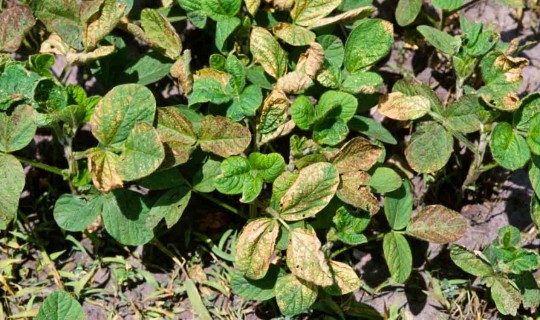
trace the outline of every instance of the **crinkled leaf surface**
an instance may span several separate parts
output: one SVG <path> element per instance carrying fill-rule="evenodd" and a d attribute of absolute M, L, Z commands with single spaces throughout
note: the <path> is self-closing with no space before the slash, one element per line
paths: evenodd
<path fill-rule="evenodd" d="M 315 110 L 313 105 L 308 97 L 303 95 L 296 98 L 292 104 L 290 110 L 292 119 L 293 119 L 298 127 L 303 130 L 309 130 L 312 126 L 315 120 Z"/>
<path fill-rule="evenodd" d="M 279 225 L 277 221 L 269 218 L 259 218 L 259 219 L 249 222 L 243 229 L 238 238 L 236 246 L 235 264 L 238 270 L 248 278 L 253 279 L 260 279 L 264 278 L 268 271 L 270 266 L 270 262 L 273 254 L 279 230 Z"/>
<path fill-rule="evenodd" d="M 97 44 L 114 29 L 120 20 L 124 16 L 128 4 L 126 0 L 103 0 L 100 13 L 98 16 L 93 15 L 83 33 L 83 42 L 87 50 L 90 50 L 96 48 Z"/>
<path fill-rule="evenodd" d="M 347 122 L 355 115 L 358 106 L 358 102 L 356 98 L 352 95 L 348 93 L 337 91 L 326 91 L 320 98 L 318 102 L 316 110 L 317 118 L 323 118 L 330 114 L 334 117 L 337 117 Z"/>
<path fill-rule="evenodd" d="M 337 169 L 341 174 L 358 171 L 360 170 L 365 171 L 369 170 L 375 164 L 382 153 L 382 149 L 365 138 L 361 137 L 356 137 L 347 142 L 336 155 L 333 160 L 333 163 Z"/>
<path fill-rule="evenodd" d="M 126 140 L 131 131 L 137 123 L 144 122 L 151 125 L 154 119 L 156 108 L 156 103 L 153 95 L 150 90 L 143 86 L 135 84 L 124 84 L 116 87 L 109 91 L 97 105 L 90 121 L 93 135 L 103 144 L 115 144 Z"/>
<path fill-rule="evenodd" d="M 332 220 L 335 225 L 337 238 L 344 243 L 351 245 L 358 245 L 367 242 L 367 238 L 362 233 L 367 227 L 371 221 L 371 217 L 369 213 L 365 211 L 359 211 L 355 212 L 348 210 L 344 207 L 340 207 L 336 212 L 336 213 Z"/>
<path fill-rule="evenodd" d="M 161 167 L 170 167 L 182 164 L 188 161 L 191 153 L 197 141 L 197 136 L 194 130 L 193 125 L 190 121 L 179 108 L 171 107 L 157 108 L 157 130 L 159 134 L 159 137 L 165 148 L 165 159 Z"/>
<path fill-rule="evenodd" d="M 340 181 L 336 168 L 331 163 L 316 163 L 302 169 L 299 173 L 298 177 L 283 196 L 280 201 L 280 214 L 282 218 L 288 221 L 297 221 L 313 216 L 323 209 L 328 204 L 335 194 Z"/>
<path fill-rule="evenodd" d="M 407 232 L 408 234 L 427 241 L 435 243 L 447 243 L 457 241 L 463 236 L 467 229 L 467 220 L 459 213 L 440 205 L 429 205 L 424 208 L 411 222 L 407 227 Z"/>
<path fill-rule="evenodd" d="M 342 175 L 341 180 L 342 182 L 337 192 L 337 196 L 343 201 L 355 207 L 366 211 L 373 215 L 375 215 L 379 210 L 379 206 L 377 198 L 372 194 L 368 185 L 371 177 L 368 173 L 361 171 L 354 172 L 349 172 Z"/>

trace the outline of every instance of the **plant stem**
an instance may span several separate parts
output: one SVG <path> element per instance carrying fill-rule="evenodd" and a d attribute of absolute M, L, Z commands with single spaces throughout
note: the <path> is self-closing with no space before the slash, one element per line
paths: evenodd
<path fill-rule="evenodd" d="M 444 117 L 434 112 L 430 111 L 428 113 L 432 118 L 443 126 L 459 141 L 463 143 L 468 149 L 474 153 L 476 153 L 476 146 L 461 133 L 453 129 L 448 123 Z"/>
<path fill-rule="evenodd" d="M 21 156 L 14 155 L 20 162 L 25 163 L 32 166 L 46 171 L 57 175 L 64 176 L 63 171 L 65 170 L 52 166 L 39 162 L 21 157 Z"/>
<path fill-rule="evenodd" d="M 178 265 L 183 269 L 183 265 L 180 261 L 178 257 L 162 243 L 156 238 L 155 237 L 149 242 L 153 245 L 157 247 L 160 251 L 168 256 Z"/>
<path fill-rule="evenodd" d="M 491 123 L 486 125 L 481 125 L 480 135 L 480 139 L 477 147 L 474 153 L 474 157 L 469 169 L 467 176 L 462 186 L 462 191 L 464 191 L 471 185 L 475 183 L 479 176 L 482 172 L 482 163 L 485 155 L 491 132 Z"/>
<path fill-rule="evenodd" d="M 460 11 L 468 8 L 473 5 L 482 1 L 484 0 L 473 0 L 469 2 L 468 2 L 457 8 L 448 12 L 448 16 L 450 16 Z"/>
<path fill-rule="evenodd" d="M 224 202 L 209 195 L 205 193 L 194 191 L 196 194 L 200 196 L 229 211 L 242 217 L 244 216 L 239 212 L 239 210 Z"/>

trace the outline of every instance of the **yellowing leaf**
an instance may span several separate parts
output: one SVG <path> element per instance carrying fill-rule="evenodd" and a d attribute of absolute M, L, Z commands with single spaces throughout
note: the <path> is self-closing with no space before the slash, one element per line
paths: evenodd
<path fill-rule="evenodd" d="M 323 47 L 317 42 L 312 42 L 309 49 L 303 54 L 301 56 L 295 70 L 303 72 L 312 78 L 315 78 L 318 73 L 321 69 L 323 65 L 325 54 Z"/>
<path fill-rule="evenodd" d="M 338 15 L 330 17 L 320 19 L 314 23 L 309 26 L 310 29 L 313 29 L 322 27 L 337 23 L 349 23 L 355 20 L 365 18 L 369 16 L 377 10 L 371 6 L 363 6 L 365 7 L 360 7 L 352 10 L 348 10 Z"/>
<path fill-rule="evenodd" d="M 260 6 L 260 0 L 244 0 L 246 7 L 251 16 L 255 16 Z"/>
<path fill-rule="evenodd" d="M 280 24 L 273 28 L 274 35 L 288 44 L 295 46 L 305 46 L 315 41 L 316 35 L 312 32 L 305 28 L 297 25 L 281 22 Z"/>
<path fill-rule="evenodd" d="M 406 239 L 402 234 L 394 232 L 390 232 L 384 235 L 383 246 L 384 256 L 388 266 L 391 275 L 394 280 L 399 283 L 404 283 L 410 276 L 412 269 L 412 255 L 410 247 Z"/>
<path fill-rule="evenodd" d="M 306 27 L 309 27 L 315 24 L 321 19 L 325 17 L 337 8 L 341 4 L 342 0 L 297 0 L 291 12 L 291 16 L 295 24 Z"/>
<path fill-rule="evenodd" d="M 161 140 L 165 145 L 165 159 L 161 167 L 172 167 L 187 162 L 197 140 L 197 136 L 194 131 L 192 123 L 187 118 L 180 109 L 173 107 L 167 107 L 163 108 L 158 108 L 157 119 L 157 130 Z"/>
<path fill-rule="evenodd" d="M 97 148 L 88 155 L 88 169 L 91 175 L 94 186 L 102 192 L 108 192 L 114 189 L 123 187 L 123 183 L 118 171 L 119 156 L 109 151 L 103 149 Z"/>
<path fill-rule="evenodd" d="M 295 71 L 289 73 L 282 77 L 278 79 L 277 83 L 277 87 L 281 89 L 284 93 L 298 93 L 304 91 L 313 85 L 313 82 L 309 76 L 301 72 Z"/>
<path fill-rule="evenodd" d="M 156 46 L 165 53 L 165 55 L 172 59 L 177 59 L 181 56 L 182 50 L 182 43 L 180 38 L 176 31 L 169 21 L 160 13 L 156 10 L 147 8 L 142 10 L 141 15 L 141 24 L 147 36 L 151 41 L 154 46 Z"/>
<path fill-rule="evenodd" d="M 96 18 L 90 21 L 86 29 L 83 34 L 83 41 L 87 50 L 94 49 L 101 40 L 113 30 L 124 15 L 127 6 L 127 2 L 112 0 L 104 0 L 102 5 L 100 14 L 96 16 Z"/>
<path fill-rule="evenodd" d="M 186 95 L 190 93 L 192 89 L 194 80 L 191 71 L 190 67 L 191 59 L 191 50 L 185 50 L 182 56 L 178 59 L 176 61 L 171 67 L 171 76 L 178 79 L 178 83 L 181 89 L 183 94 Z"/>
<path fill-rule="evenodd" d="M 339 172 L 342 174 L 350 172 L 363 171 L 367 171 L 375 164 L 382 153 L 382 149 L 365 138 L 361 137 L 356 137 L 345 144 L 333 159 L 333 163 Z"/>
<path fill-rule="evenodd" d="M 420 96 L 407 96 L 400 92 L 393 92 L 389 94 L 382 96 L 379 101 L 378 111 L 383 115 L 392 119 L 404 121 L 417 119 L 425 115 L 430 109 L 430 101 L 426 97 Z"/>
<path fill-rule="evenodd" d="M 271 33 L 265 29 L 260 27 L 253 27 L 250 38 L 250 48 L 254 61 L 260 64 L 266 72 L 275 78 L 279 78 L 285 74 L 287 70 L 287 57 L 286 53 L 279 44 L 277 40 L 273 37 Z"/>
<path fill-rule="evenodd" d="M 287 250 L 287 265 L 293 274 L 300 278 L 321 286 L 328 286 L 333 283 L 332 276 L 330 269 L 321 248 L 321 243 L 313 229 L 295 228 L 289 232 L 289 244 Z"/>
<path fill-rule="evenodd" d="M 0 153 L 0 177 L 4 183 L 0 184 L 0 229 L 5 229 L 7 224 L 17 216 L 17 211 L 20 197 L 25 185 L 25 175 L 21 163 L 12 155 Z"/>
<path fill-rule="evenodd" d="M 280 214 L 282 218 L 288 221 L 297 221 L 313 216 L 326 207 L 335 194 L 339 184 L 339 178 L 337 170 L 332 164 L 323 162 L 310 165 L 302 169 L 299 173 L 298 177 L 280 200 Z"/>
<path fill-rule="evenodd" d="M 344 295 L 352 292 L 360 287 L 361 283 L 359 278 L 357 274 L 353 268 L 346 263 L 330 260 L 328 263 L 334 280 L 334 284 L 329 287 L 323 289 L 333 295 Z"/>
<path fill-rule="evenodd" d="M 368 184 L 371 178 L 371 177 L 368 173 L 361 171 L 349 172 L 341 176 L 342 183 L 340 187 L 337 191 L 337 196 L 343 201 L 358 208 L 368 212 L 372 215 L 376 214 L 379 210 L 378 200 L 371 192 Z"/>
<path fill-rule="evenodd" d="M 459 213 L 440 205 L 431 205 L 424 208 L 411 222 L 407 227 L 407 233 L 420 239 L 435 243 L 439 243 L 442 244 L 457 241 L 463 236 L 467 229 L 467 220 Z"/>
<path fill-rule="evenodd" d="M 213 116 L 209 115 L 204 118 L 199 129 L 200 141 L 200 146 L 203 151 L 210 152 L 225 158 L 242 153 L 249 145 L 251 141 L 251 135 L 248 129 L 240 124 L 236 123 L 229 119 L 221 116 Z"/>
<path fill-rule="evenodd" d="M 257 124 L 257 129 L 260 134 L 265 135 L 269 135 L 276 131 L 280 126 L 286 122 L 287 118 L 287 111 L 290 103 L 285 93 L 280 88 L 275 88 L 267 97 L 264 101 L 263 105 Z"/>
<path fill-rule="evenodd" d="M 316 301 L 318 292 L 317 290 L 317 286 L 304 280 L 299 279 L 291 273 L 278 279 L 276 283 L 275 290 L 276 301 L 280 311 L 284 315 L 289 316 L 293 316 L 304 312 Z"/>
<path fill-rule="evenodd" d="M 236 249 L 235 264 L 238 270 L 243 273 L 246 277 L 253 279 L 262 279 L 266 274 L 269 268 L 279 230 L 279 225 L 276 220 L 265 218 L 260 218 L 249 223 L 244 227 L 238 238 Z"/>

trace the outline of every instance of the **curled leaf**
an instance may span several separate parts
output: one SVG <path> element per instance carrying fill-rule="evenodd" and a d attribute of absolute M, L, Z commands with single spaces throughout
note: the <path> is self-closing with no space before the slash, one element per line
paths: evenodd
<path fill-rule="evenodd" d="M 372 194 L 368 185 L 371 177 L 368 173 L 361 171 L 349 172 L 341 176 L 342 183 L 337 191 L 337 196 L 343 201 L 358 208 L 368 212 L 373 216 L 379 211 L 379 206 L 377 198 Z"/>

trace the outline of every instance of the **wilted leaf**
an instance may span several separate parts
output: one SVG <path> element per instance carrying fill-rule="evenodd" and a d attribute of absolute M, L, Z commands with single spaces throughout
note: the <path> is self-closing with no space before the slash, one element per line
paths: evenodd
<path fill-rule="evenodd" d="M 285 169 L 286 164 L 284 159 L 279 153 L 263 154 L 258 152 L 254 152 L 249 155 L 248 159 L 252 170 L 257 170 L 257 174 L 261 176 L 264 181 L 269 183 L 274 181 Z"/>
<path fill-rule="evenodd" d="M 340 118 L 332 117 L 327 117 L 320 120 L 315 123 L 313 130 L 313 140 L 320 145 L 334 146 L 344 141 L 347 137 L 349 130 L 345 120 Z"/>
<path fill-rule="evenodd" d="M 366 19 L 359 22 L 355 29 L 351 33 L 346 43 L 345 50 L 345 65 L 347 70 L 351 73 L 367 69 L 375 63 L 384 57 L 390 52 L 393 40 L 393 25 L 388 21 L 377 19 Z"/>
<path fill-rule="evenodd" d="M 261 279 L 265 277 L 270 266 L 270 262 L 273 254 L 279 230 L 279 225 L 276 220 L 265 218 L 260 218 L 250 222 L 244 227 L 237 240 L 236 249 L 235 264 L 238 270 L 243 273 L 246 277 L 253 279 Z"/>
<path fill-rule="evenodd" d="M 178 83 L 183 92 L 182 92 L 185 96 L 191 92 L 193 85 L 193 76 L 191 72 L 190 66 L 191 60 L 191 50 L 185 50 L 181 58 L 177 59 L 175 63 L 171 67 L 170 73 L 173 77 L 178 79 Z"/>
<path fill-rule="evenodd" d="M 191 197 L 191 190 L 186 187 L 179 187 L 177 188 L 169 189 L 153 204 L 146 220 L 146 226 L 150 229 L 156 227 L 161 220 L 165 219 L 167 228 L 171 228 L 178 222 L 187 206 Z"/>
<path fill-rule="evenodd" d="M 414 22 L 421 10 L 423 1 L 421 0 L 400 0 L 396 8 L 395 13 L 397 23 L 401 26 L 406 26 Z"/>
<path fill-rule="evenodd" d="M 280 200 L 280 214 L 282 218 L 288 221 L 298 221 L 315 215 L 324 208 L 328 204 L 335 194 L 339 184 L 339 177 L 336 169 L 331 163 L 316 163 L 302 169 L 299 173 L 298 177 Z"/>
<path fill-rule="evenodd" d="M 489 145 L 494 159 L 503 167 L 510 170 L 516 170 L 522 167 L 530 158 L 530 152 L 526 140 L 521 136 L 515 133 L 511 125 L 505 122 L 500 122 L 495 128 L 492 133 Z"/>
<path fill-rule="evenodd" d="M 378 167 L 373 173 L 371 178 L 368 183 L 369 186 L 374 189 L 375 193 L 385 193 L 393 191 L 399 188 L 402 184 L 402 180 L 400 176 L 392 169 L 384 167 Z"/>
<path fill-rule="evenodd" d="M 340 174 L 351 172 L 355 172 L 360 170 L 365 171 L 369 170 L 375 164 L 382 153 L 382 149 L 368 140 L 362 137 L 357 137 L 352 139 L 343 146 L 333 159 L 333 163 Z"/>
<path fill-rule="evenodd" d="M 305 53 L 301 55 L 296 66 L 296 70 L 302 72 L 306 74 L 311 78 L 315 78 L 315 77 L 321 69 L 323 65 L 324 59 L 324 49 L 319 43 L 315 42 L 311 42 L 310 47 Z"/>
<path fill-rule="evenodd" d="M 86 320 L 87 318 L 81 305 L 68 292 L 62 291 L 55 291 L 47 297 L 41 306 L 35 320 L 59 320 L 63 319 Z"/>
<path fill-rule="evenodd" d="M 287 43 L 294 46 L 306 46 L 315 41 L 316 35 L 312 32 L 305 28 L 297 25 L 282 22 L 272 29 L 275 36 Z"/>
<path fill-rule="evenodd" d="M 429 26 L 422 25 L 417 27 L 417 29 L 426 39 L 426 40 L 436 48 L 449 55 L 453 55 L 458 51 L 461 45 L 461 39 Z"/>
<path fill-rule="evenodd" d="M 205 117 L 201 124 L 199 131 L 201 149 L 207 152 L 211 152 L 222 157 L 226 158 L 230 156 L 242 153 L 249 145 L 251 141 L 251 135 L 248 129 L 240 124 L 234 122 L 227 118 L 219 116 L 209 116 L 211 115 Z"/>
<path fill-rule="evenodd" d="M 8 110 L 10 106 L 16 102 L 23 102 L 32 103 L 34 96 L 34 90 L 36 83 L 42 78 L 38 74 L 26 71 L 22 65 L 18 64 L 11 64 L 4 67 L 3 73 L 0 76 L 0 111 Z"/>
<path fill-rule="evenodd" d="M 173 107 L 157 108 L 157 130 L 161 141 L 165 147 L 165 159 L 161 167 L 171 167 L 182 164 L 188 161 L 191 153 L 197 141 L 197 136 L 193 128 L 191 121 L 184 115 L 180 109 Z"/>
<path fill-rule="evenodd" d="M 135 84 L 124 84 L 116 87 L 109 91 L 97 105 L 90 121 L 92 128 L 92 133 L 101 143 L 110 145 L 125 141 L 128 136 L 137 123 L 147 123 L 151 125 L 153 123 L 156 109 L 156 103 L 151 91 L 143 86 Z"/>
<path fill-rule="evenodd" d="M 337 8 L 341 4 L 341 0 L 297 0 L 294 6 L 291 11 L 291 16 L 295 24 L 306 27 L 309 27 L 315 24 L 321 19 L 325 17 Z"/>
<path fill-rule="evenodd" d="M 333 282 L 332 275 L 329 266 L 321 249 L 321 244 L 315 232 L 312 228 L 307 229 L 301 228 L 292 228 L 289 233 L 289 244 L 287 250 L 287 265 L 293 274 L 297 277 L 320 286 L 330 286 Z"/>
<path fill-rule="evenodd" d="M 324 290 L 332 295 L 338 296 L 347 294 L 352 292 L 356 290 L 360 287 L 361 283 L 359 278 L 355 271 L 352 267 L 345 263 L 332 260 L 329 260 L 328 263 L 334 280 L 334 284 L 332 286 L 324 288 Z"/>
<path fill-rule="evenodd" d="M 0 112 L 0 152 L 10 153 L 24 148 L 31 142 L 36 132 L 37 127 L 34 121 L 34 111 L 29 105 L 18 105 L 11 113 L 5 112 Z"/>
<path fill-rule="evenodd" d="M 413 203 L 414 201 L 410 183 L 408 180 L 402 184 L 400 188 L 392 192 L 386 194 L 384 198 L 384 212 L 390 227 L 395 230 L 400 230 L 405 228 L 410 221 L 413 208 Z"/>
<path fill-rule="evenodd" d="M 372 194 L 368 185 L 371 177 L 368 173 L 361 171 L 349 172 L 342 175 L 341 178 L 342 182 L 337 192 L 337 196 L 343 201 L 355 207 L 368 212 L 372 215 L 376 214 L 379 210 L 379 206 L 377 198 Z"/>
<path fill-rule="evenodd" d="M 399 283 L 403 283 L 406 282 L 410 275 L 412 270 L 412 255 L 410 247 L 405 237 L 399 233 L 389 232 L 384 236 L 383 245 L 384 256 L 388 266 L 391 275 L 394 280 Z"/>
<path fill-rule="evenodd" d="M 114 29 L 122 17 L 125 15 L 125 11 L 127 7 L 127 2 L 123 1 L 109 0 L 103 0 L 103 5 L 102 3 L 100 14 L 90 21 L 89 22 L 83 34 L 83 42 L 87 50 L 91 50 L 96 48 L 97 44 Z"/>
<path fill-rule="evenodd" d="M 377 10 L 371 6 L 364 6 L 348 10 L 347 10 L 340 14 L 333 16 L 325 18 L 319 19 L 316 23 L 311 24 L 309 28 L 312 29 L 323 27 L 333 24 L 338 23 L 350 23 L 356 20 L 365 18 L 369 16 Z"/>
<path fill-rule="evenodd" d="M 171 24 L 161 13 L 154 9 L 147 8 L 142 10 L 141 15 L 141 24 L 147 36 L 151 41 L 153 45 L 158 47 L 168 57 L 174 60 L 178 59 L 181 55 L 182 51 L 182 43 L 180 38 L 173 26 Z"/>
<path fill-rule="evenodd" d="M 4 8 L 0 14 L 0 51 L 10 52 L 14 52 L 18 50 L 25 35 L 34 25 L 36 21 L 32 13 L 32 10 L 26 6 L 22 5 L 13 5 L 5 9 Z"/>
<path fill-rule="evenodd" d="M 416 132 L 413 133 L 410 142 L 405 151 L 406 158 L 411 168 L 420 173 L 431 173 L 437 171 L 445 166 L 451 155 L 453 148 L 453 137 L 440 125 L 434 122 L 432 122 L 419 126 Z"/>
<path fill-rule="evenodd" d="M 102 216 L 104 226 L 107 231 L 114 239 L 123 244 L 133 246 L 143 245 L 149 242 L 154 236 L 153 230 L 146 227 L 146 222 L 150 209 L 146 203 L 144 197 L 134 191 L 124 189 L 117 190 L 106 196 L 103 207 Z"/>
<path fill-rule="evenodd" d="M 383 115 L 392 119 L 404 121 L 409 120 L 414 120 L 423 117 L 430 109 L 430 102 L 425 96 L 407 96 L 400 92 L 393 92 L 389 94 L 381 96 L 379 100 L 378 111 Z"/>
<path fill-rule="evenodd" d="M 303 92 L 313 85 L 313 82 L 309 76 L 302 72 L 293 71 L 278 79 L 277 83 L 277 87 L 285 93 L 295 93 L 295 94 Z"/>
<path fill-rule="evenodd" d="M 277 302 L 279 309 L 283 315 L 292 316 L 299 314 L 305 311 L 316 301 L 318 292 L 316 285 L 300 279 L 299 279 L 291 273 L 278 279 L 275 289 L 276 302 Z"/>
<path fill-rule="evenodd" d="M 17 216 L 17 211 L 20 197 L 25 185 L 25 175 L 21 164 L 14 156 L 0 153 L 0 176 L 1 180 L 8 183 L 0 183 L 0 229 L 5 229 L 7 224 Z"/>
<path fill-rule="evenodd" d="M 260 27 L 253 27 L 250 38 L 250 48 L 254 61 L 260 64 L 268 74 L 277 79 L 284 75 L 287 70 L 287 57 L 286 52 L 282 49 L 277 40 L 273 37 L 271 33 L 265 29 Z"/>
<path fill-rule="evenodd" d="M 424 208 L 411 222 L 407 227 L 406 231 L 408 234 L 430 242 L 443 244 L 453 242 L 459 240 L 465 233 L 467 229 L 467 220 L 459 213 L 440 205 L 429 205 Z"/>
<path fill-rule="evenodd" d="M 102 192 L 108 192 L 114 189 L 120 188 L 124 185 L 118 172 L 119 156 L 112 152 L 99 148 L 97 148 L 88 154 L 88 169 L 92 177 L 92 180 L 95 187 Z"/>
<path fill-rule="evenodd" d="M 93 198 L 87 199 L 70 194 L 64 194 L 56 201 L 53 212 L 55 221 L 62 229 L 74 232 L 84 231 L 87 227 L 93 223 L 101 212 L 103 204 L 103 198 L 98 196 Z"/>

